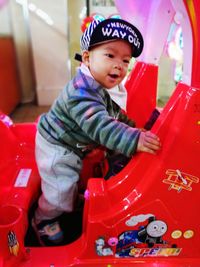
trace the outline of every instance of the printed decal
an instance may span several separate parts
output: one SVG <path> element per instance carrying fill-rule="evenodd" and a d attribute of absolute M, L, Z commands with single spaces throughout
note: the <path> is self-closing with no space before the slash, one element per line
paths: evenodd
<path fill-rule="evenodd" d="M 21 169 L 17 177 L 15 182 L 14 187 L 26 187 L 28 183 L 31 173 L 32 170 L 30 169 Z"/>
<path fill-rule="evenodd" d="M 112 255 L 117 258 L 122 257 L 141 257 L 172 256 L 176 256 L 180 254 L 182 248 L 178 248 L 176 244 L 171 244 L 166 240 L 164 238 L 165 232 L 166 234 L 168 228 L 166 223 L 162 220 L 156 219 L 154 215 L 150 214 L 142 214 L 137 216 L 133 216 L 128 220 L 126 221 L 126 225 L 134 227 L 132 230 L 128 230 L 123 232 L 117 237 L 112 237 L 108 238 L 104 237 L 99 237 L 95 242 L 96 249 L 96 253 L 100 256 L 105 256 Z M 177 231 L 174 231 L 174 238 L 181 234 Z M 136 227 L 137 223 L 139 225 Z"/>
<path fill-rule="evenodd" d="M 179 239 L 182 235 L 182 231 L 180 230 L 174 230 L 171 235 L 172 238 L 175 239 Z"/>
<path fill-rule="evenodd" d="M 113 249 L 111 247 L 108 243 L 108 242 L 105 241 L 105 237 L 100 237 L 96 240 L 95 245 L 96 249 L 96 253 L 100 256 L 104 256 L 113 255 L 114 253 L 113 254 Z"/>
<path fill-rule="evenodd" d="M 132 248 L 130 252 L 130 256 L 135 257 L 145 257 L 149 256 L 153 257 L 160 256 L 178 256 L 180 254 L 181 250 L 181 248 Z"/>
<path fill-rule="evenodd" d="M 145 214 L 147 215 L 141 214 L 141 215 L 133 216 L 128 220 L 126 221 L 126 225 L 129 226 L 136 226 L 138 223 L 143 222 L 150 218 L 151 217 L 155 216 L 152 214 Z"/>
<path fill-rule="evenodd" d="M 184 232 L 183 236 L 185 239 L 189 239 L 193 237 L 194 235 L 194 231 L 192 230 L 188 230 Z"/>
<path fill-rule="evenodd" d="M 168 189 L 170 190 L 172 189 L 177 190 L 178 193 L 182 191 L 183 190 L 192 191 L 192 184 L 195 183 L 199 183 L 199 178 L 189 174 L 182 172 L 181 171 L 177 169 L 177 170 L 168 169 L 166 172 L 167 178 L 165 178 L 162 182 L 170 185 Z"/>
<path fill-rule="evenodd" d="M 194 231 L 190 229 L 191 230 L 186 230 L 183 234 L 181 230 L 174 230 L 171 235 L 172 238 L 174 239 L 178 239 L 182 237 L 186 239 L 189 239 L 193 237 L 194 235 Z"/>
<path fill-rule="evenodd" d="M 8 244 L 11 255 L 12 253 L 15 256 L 17 256 L 19 252 L 19 244 L 17 240 L 16 234 L 12 231 L 9 231 L 8 236 Z"/>

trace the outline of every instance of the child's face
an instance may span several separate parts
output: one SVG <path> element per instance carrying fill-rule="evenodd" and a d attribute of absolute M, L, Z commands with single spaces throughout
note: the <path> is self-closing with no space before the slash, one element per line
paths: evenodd
<path fill-rule="evenodd" d="M 126 75 L 132 52 L 130 46 L 126 41 L 121 40 L 114 41 L 99 45 L 95 47 L 90 51 L 85 51 L 83 55 L 83 61 L 88 67 L 94 79 L 107 89 L 113 88 L 115 86 L 121 83 L 125 76 Z"/>

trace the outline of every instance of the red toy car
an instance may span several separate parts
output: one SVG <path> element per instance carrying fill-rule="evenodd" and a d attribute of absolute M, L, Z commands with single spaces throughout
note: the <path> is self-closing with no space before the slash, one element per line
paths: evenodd
<path fill-rule="evenodd" d="M 42 267 L 49 266 L 53 267 L 80 266 L 108 266 L 189 267 L 200 267 L 200 218 L 198 204 L 200 200 L 200 170 L 199 166 L 200 138 L 200 70 L 199 66 L 200 58 L 200 27 L 200 4 L 199 0 L 187 1 L 160 1 L 149 1 L 148 6 L 154 16 L 165 17 L 169 12 L 168 6 L 173 6 L 173 14 L 178 11 L 182 13 L 183 34 L 187 33 L 184 42 L 184 51 L 186 51 L 186 62 L 191 68 L 186 72 L 183 81 L 177 85 L 171 97 L 153 126 L 152 131 L 160 137 L 162 148 L 157 155 L 138 153 L 118 174 L 107 180 L 102 177 L 95 177 L 99 171 L 105 172 L 105 160 L 103 151 L 95 151 L 85 159 L 85 166 L 82 175 L 84 181 L 81 188 L 85 190 L 85 201 L 83 212 L 68 215 L 67 219 L 63 216 L 63 223 L 72 235 L 65 245 L 57 247 L 39 247 L 32 235 L 29 220 L 40 192 L 40 179 L 34 157 L 34 142 L 36 127 L 36 123 L 13 124 L 10 118 L 1 113 L 0 126 L 0 145 L 1 149 L 0 166 L 0 267 Z M 136 63 L 126 83 L 128 94 L 128 114 L 135 119 L 138 124 L 142 127 L 156 107 L 156 89 L 158 65 L 141 61 Z M 115 1 L 122 15 L 126 6 L 129 16 L 132 11 L 131 6 L 140 6 L 141 1 Z M 152 40 L 156 47 L 156 39 Z"/>

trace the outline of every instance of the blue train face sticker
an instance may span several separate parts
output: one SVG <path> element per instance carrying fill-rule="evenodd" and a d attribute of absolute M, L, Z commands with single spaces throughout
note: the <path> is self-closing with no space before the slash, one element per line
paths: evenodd
<path fill-rule="evenodd" d="M 162 236 L 166 233 L 167 229 L 167 226 L 165 222 L 160 220 L 156 220 L 154 219 L 156 218 L 153 217 L 149 218 L 149 223 L 145 226 L 140 227 L 138 230 L 130 230 L 123 233 L 119 236 L 118 248 L 129 245 L 138 246 L 142 244 L 146 244 L 147 247 L 153 247 L 155 243 L 156 244 L 163 244 L 166 242 L 162 240 Z"/>
<path fill-rule="evenodd" d="M 181 253 L 181 248 L 178 248 L 176 244 L 171 244 L 164 239 L 164 236 L 168 229 L 167 224 L 162 220 L 157 220 L 154 215 L 149 214 L 147 215 L 133 216 L 130 220 L 126 222 L 126 225 L 133 226 L 137 226 L 137 221 L 140 222 L 140 225 L 132 230 L 128 230 L 123 232 L 117 237 L 109 237 L 102 236 L 97 239 L 95 243 L 96 247 L 96 253 L 100 256 L 104 256 L 125 257 L 140 257 L 173 256 L 177 256 Z M 141 225 L 142 220 L 145 225 Z"/>
<path fill-rule="evenodd" d="M 118 243 L 116 249 L 116 254 L 118 257 L 122 257 L 135 256 L 133 248 L 137 248 L 137 255 L 139 252 L 139 248 L 144 250 L 144 248 L 147 248 L 146 253 L 148 250 L 148 254 L 153 252 L 149 249 L 150 248 L 154 248 L 154 253 L 155 255 L 155 251 L 159 252 L 159 248 L 169 247 L 169 244 L 164 240 L 163 239 L 164 234 L 167 232 L 167 225 L 164 221 L 160 220 L 155 220 L 157 219 L 153 216 L 148 219 L 148 221 L 147 225 L 139 227 L 138 229 L 126 231 L 119 235 L 118 239 Z M 170 247 L 176 248 L 175 244 Z"/>
<path fill-rule="evenodd" d="M 139 239 L 142 243 L 146 243 L 148 246 L 149 247 L 153 247 L 154 244 L 162 244 L 165 242 L 162 240 L 162 236 L 166 233 L 167 229 L 167 226 L 165 222 L 160 220 L 156 220 L 151 222 L 145 227 L 147 228 L 141 229 L 142 230 L 138 231 L 138 235 Z"/>

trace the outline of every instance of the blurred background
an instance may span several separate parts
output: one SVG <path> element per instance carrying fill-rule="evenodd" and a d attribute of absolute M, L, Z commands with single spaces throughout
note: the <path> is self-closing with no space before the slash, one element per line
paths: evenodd
<path fill-rule="evenodd" d="M 28 121 L 34 121 L 38 115 L 47 110 L 64 86 L 74 75 L 79 62 L 73 59 L 75 54 L 80 52 L 79 41 L 83 29 L 87 22 L 87 18 L 93 16 L 102 16 L 106 18 L 110 16 L 118 16 L 119 14 L 114 0 L 22 0 L 0 0 L 0 111 L 10 116 L 15 122 Z M 177 23 L 173 22 L 170 29 L 166 44 L 159 62 L 159 69 L 158 92 L 157 100 L 159 105 L 163 106 L 171 94 L 177 82 L 181 80 L 182 68 L 182 49 L 183 45 L 181 29 Z M 133 61 L 130 66 L 130 71 L 134 63 Z"/>

